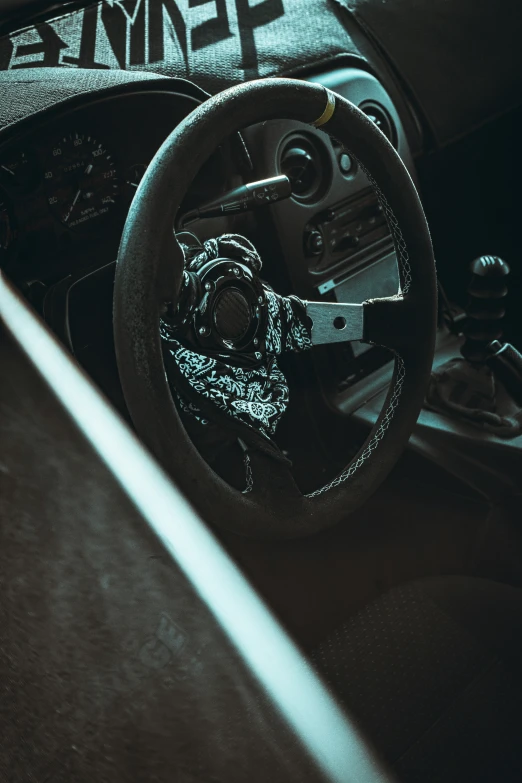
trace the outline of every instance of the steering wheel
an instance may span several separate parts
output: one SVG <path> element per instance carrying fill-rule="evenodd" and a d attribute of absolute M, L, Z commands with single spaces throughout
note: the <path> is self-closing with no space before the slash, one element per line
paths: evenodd
<path fill-rule="evenodd" d="M 386 138 L 356 106 L 318 84 L 298 80 L 274 78 L 248 82 L 219 93 L 194 110 L 173 131 L 155 155 L 138 188 L 124 227 L 116 268 L 113 318 L 117 363 L 126 403 L 137 433 L 207 522 L 250 537 L 288 538 L 308 535 L 338 523 L 359 507 L 376 490 L 401 455 L 420 412 L 432 365 L 436 327 L 436 279 L 433 252 L 429 232 L 417 191 L 401 159 Z M 390 348 L 395 354 L 394 372 L 381 414 L 360 451 L 331 483 L 307 496 L 301 494 L 288 468 L 257 448 L 249 453 L 254 481 L 249 493 L 232 488 L 210 468 L 185 431 L 167 380 L 160 336 L 160 320 L 167 306 L 176 306 L 181 292 L 185 258 L 173 230 L 176 214 L 196 173 L 218 145 L 234 133 L 250 125 L 272 119 L 290 119 L 320 127 L 343 144 L 365 172 L 380 201 L 395 244 L 401 288 L 396 296 L 370 300 L 360 305 L 309 304 L 315 330 L 331 327 L 335 306 L 356 314 L 343 339 L 359 339 Z"/>

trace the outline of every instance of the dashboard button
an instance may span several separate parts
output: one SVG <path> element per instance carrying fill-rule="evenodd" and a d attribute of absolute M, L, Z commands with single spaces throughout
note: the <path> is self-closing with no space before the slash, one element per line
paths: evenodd
<path fill-rule="evenodd" d="M 353 161 L 349 154 L 343 152 L 339 157 L 339 167 L 342 173 L 346 175 L 352 171 L 353 167 Z"/>

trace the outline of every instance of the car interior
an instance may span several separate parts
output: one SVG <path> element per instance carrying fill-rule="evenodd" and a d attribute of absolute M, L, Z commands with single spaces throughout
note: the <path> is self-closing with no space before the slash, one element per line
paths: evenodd
<path fill-rule="evenodd" d="M 10 0 L 0 4 L 0 567 L 1 781 L 305 781 L 517 782 L 522 780 L 522 308 L 522 269 L 519 246 L 522 98 L 522 11 L 516 0 L 331 0 L 133 0 L 59 3 Z"/>

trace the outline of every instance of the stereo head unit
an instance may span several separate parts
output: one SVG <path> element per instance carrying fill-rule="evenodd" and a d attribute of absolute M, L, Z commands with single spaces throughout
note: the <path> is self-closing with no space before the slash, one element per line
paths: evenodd
<path fill-rule="evenodd" d="M 389 232 L 385 216 L 374 191 L 369 189 L 316 214 L 306 225 L 303 240 L 305 255 L 308 261 L 310 272 L 320 274 L 330 270 L 349 259 L 351 260 L 362 255 L 377 242 L 387 237 Z"/>

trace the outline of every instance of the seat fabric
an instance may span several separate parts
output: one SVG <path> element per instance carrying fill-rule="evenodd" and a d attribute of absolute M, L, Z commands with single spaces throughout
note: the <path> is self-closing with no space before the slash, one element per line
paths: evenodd
<path fill-rule="evenodd" d="M 478 783 L 522 781 L 522 591 L 503 584 L 466 577 L 441 577 L 411 583 L 393 589 L 352 617 L 326 638 L 312 654 L 312 660 L 338 698 L 361 723 L 361 727 L 384 755 L 400 781 L 407 783 Z"/>

